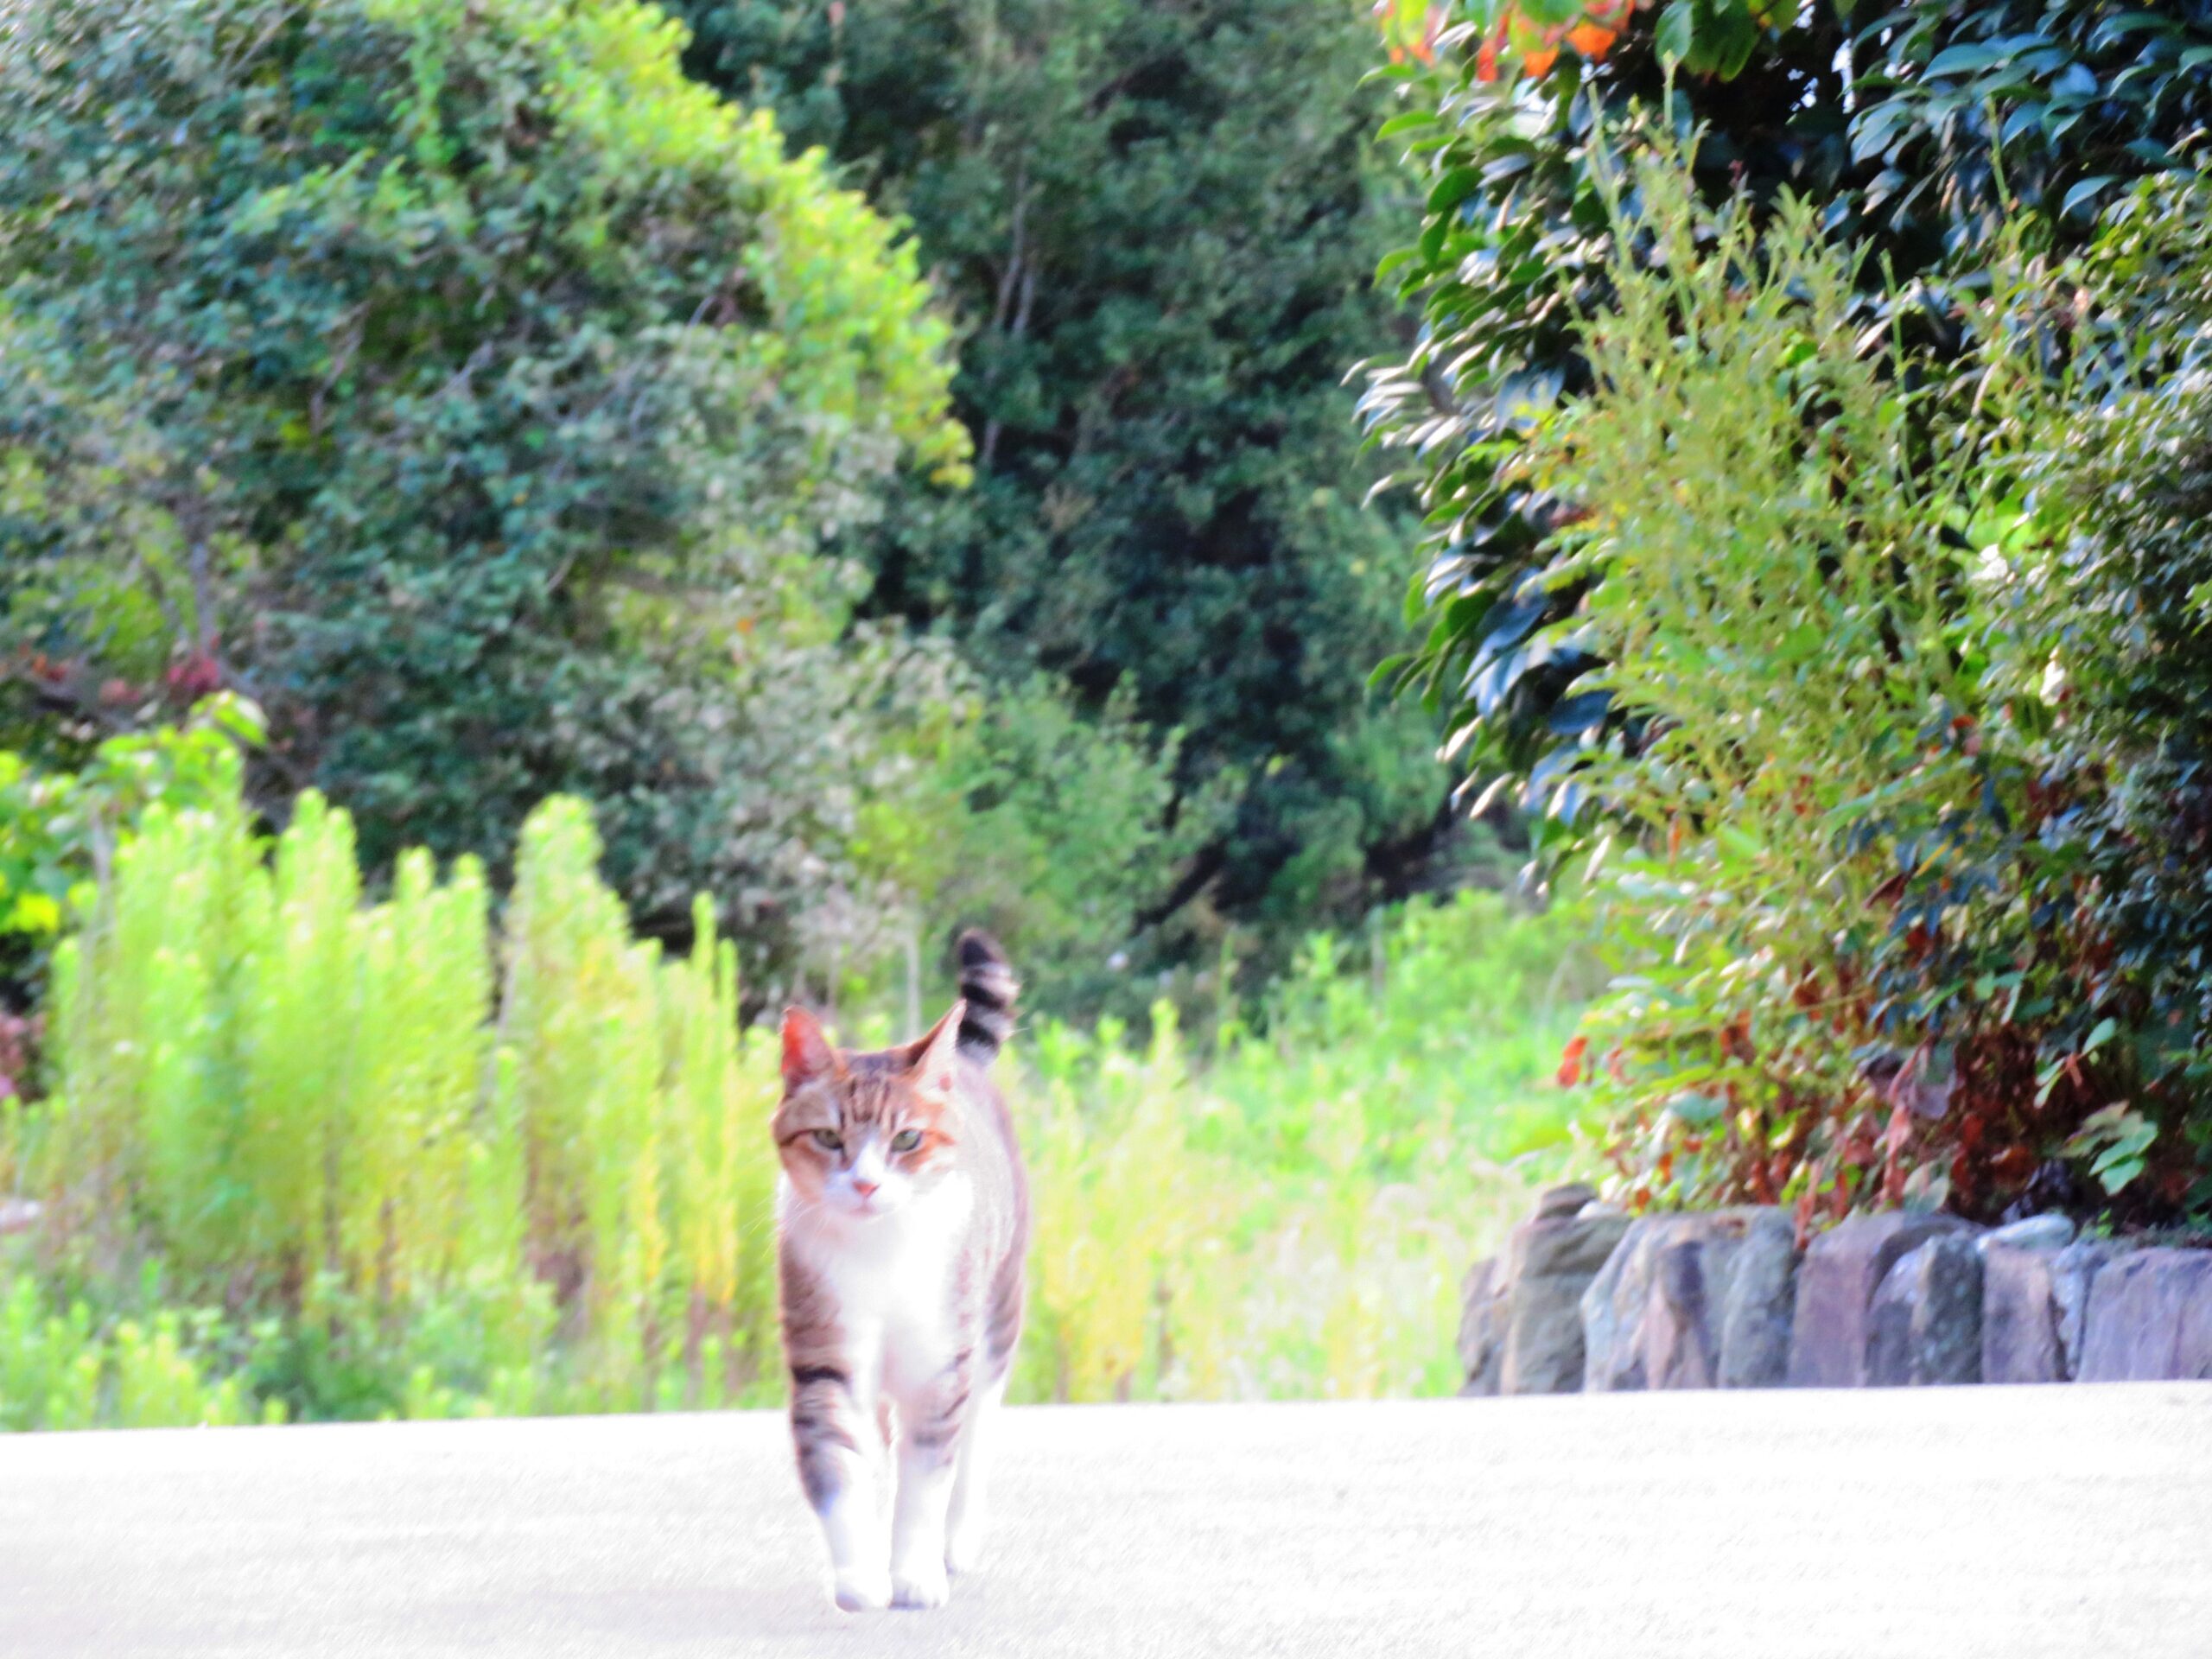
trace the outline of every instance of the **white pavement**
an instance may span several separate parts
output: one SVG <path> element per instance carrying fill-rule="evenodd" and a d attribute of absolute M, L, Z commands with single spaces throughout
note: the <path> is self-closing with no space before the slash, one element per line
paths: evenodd
<path fill-rule="evenodd" d="M 2212 1383 L 1836 1393 L 1680 1394 L 1378 1404 L 1028 1408 L 1006 1416 L 995 1552 L 942 1612 L 843 1617 L 828 1606 L 812 1522 L 800 1503 L 780 1418 L 765 1414 L 0 1437 L 0 1656 L 515 1655 L 1352 1656 L 1920 1659 L 2204 1659 L 2212 1655 Z"/>

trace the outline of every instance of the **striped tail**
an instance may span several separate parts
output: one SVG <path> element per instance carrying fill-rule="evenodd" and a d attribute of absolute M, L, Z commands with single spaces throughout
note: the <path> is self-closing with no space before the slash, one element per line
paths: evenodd
<path fill-rule="evenodd" d="M 1014 1031 L 1014 1009 L 1020 986 L 1001 948 L 994 939 L 979 930 L 969 929 L 958 940 L 959 992 L 966 1005 L 957 1040 L 959 1050 L 980 1065 L 988 1065 Z"/>

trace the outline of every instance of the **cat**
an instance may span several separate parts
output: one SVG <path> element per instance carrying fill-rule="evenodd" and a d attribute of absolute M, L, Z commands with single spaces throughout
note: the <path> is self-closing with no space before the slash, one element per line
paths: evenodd
<path fill-rule="evenodd" d="M 791 1379 L 791 1420 L 801 1485 L 823 1529 L 839 1608 L 938 1607 L 949 1599 L 949 1574 L 974 1566 L 984 1528 L 984 1421 L 1002 1400 L 1020 1323 L 1029 1216 L 1027 1181 L 1007 1107 L 984 1071 L 1011 1033 L 1017 982 L 995 942 L 972 930 L 959 940 L 961 1000 L 920 1039 L 880 1052 L 836 1050 L 805 1009 L 788 1008 L 782 1025 L 783 1096 L 772 1125 L 784 1168 L 777 1194 L 781 1314 Z M 894 1446 L 897 1479 L 887 1536 L 883 1485 Z"/>

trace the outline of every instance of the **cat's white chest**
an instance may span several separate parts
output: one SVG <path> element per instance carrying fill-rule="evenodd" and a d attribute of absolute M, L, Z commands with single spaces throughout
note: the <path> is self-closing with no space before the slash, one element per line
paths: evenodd
<path fill-rule="evenodd" d="M 894 1395 L 930 1380 L 949 1363 L 955 1351 L 950 1307 L 957 1260 L 972 1215 L 972 1189 L 964 1177 L 944 1179 L 927 1195 L 890 1216 L 861 1218 L 815 1212 L 796 1225 L 786 1222 L 786 1248 L 797 1249 L 834 1300 L 840 1327 L 855 1357 L 872 1359 L 881 1385 Z"/>

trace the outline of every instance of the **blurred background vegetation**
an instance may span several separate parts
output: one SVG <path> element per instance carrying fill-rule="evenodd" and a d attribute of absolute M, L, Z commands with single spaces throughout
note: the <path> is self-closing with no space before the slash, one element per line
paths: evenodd
<path fill-rule="evenodd" d="M 0 48 L 0 1423 L 22 1427 L 711 1406 L 775 1400 L 764 1014 L 803 999 L 862 1042 L 909 1031 L 950 995 L 944 942 L 971 922 L 1001 934 L 1028 986 L 1008 1079 L 1041 1196 L 1020 1398 L 1238 1397 L 1448 1391 L 1458 1274 L 1560 1173 L 1592 1174 L 1624 1205 L 1779 1202 L 1807 1229 L 1877 1204 L 2185 1230 L 2212 1213 L 2212 906 L 2205 901 L 2212 329 L 2212 0 L 2133 11 L 2094 0 L 27 0 Z"/>

